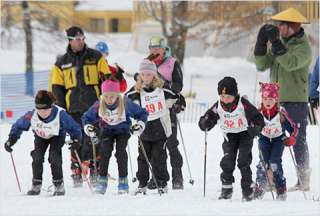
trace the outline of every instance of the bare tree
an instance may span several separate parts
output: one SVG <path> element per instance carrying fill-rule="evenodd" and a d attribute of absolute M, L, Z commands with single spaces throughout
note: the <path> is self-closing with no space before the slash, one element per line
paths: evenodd
<path fill-rule="evenodd" d="M 33 95 L 33 52 L 32 35 L 31 18 L 28 1 L 24 1 L 20 3 L 23 9 L 23 28 L 25 33 L 26 45 L 26 71 L 25 69 L 26 75 L 27 84 L 26 87 L 26 94 L 29 95 Z"/>
<path fill-rule="evenodd" d="M 176 1 L 143 1 L 139 3 L 147 14 L 152 17 L 161 24 L 162 32 L 164 36 L 168 41 L 168 45 L 172 50 L 173 55 L 175 55 L 182 65 L 184 59 L 186 42 L 188 30 L 198 25 L 203 22 L 207 19 L 207 2 Z"/>

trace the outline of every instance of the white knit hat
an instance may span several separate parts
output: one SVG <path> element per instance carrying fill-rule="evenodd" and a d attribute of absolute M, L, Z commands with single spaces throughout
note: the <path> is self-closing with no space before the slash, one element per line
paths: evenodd
<path fill-rule="evenodd" d="M 141 63 L 140 62 L 139 73 L 150 73 L 156 75 L 157 73 L 157 68 L 155 63 L 147 59 L 143 59 Z"/>

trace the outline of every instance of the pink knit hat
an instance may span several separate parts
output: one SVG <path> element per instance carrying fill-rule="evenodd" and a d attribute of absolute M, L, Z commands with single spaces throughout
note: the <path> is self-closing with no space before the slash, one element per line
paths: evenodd
<path fill-rule="evenodd" d="M 140 62 L 139 72 L 142 73 L 150 73 L 156 75 L 157 73 L 157 68 L 155 63 L 147 59 L 143 59 L 141 63 Z"/>
<path fill-rule="evenodd" d="M 274 83 L 259 83 L 260 85 L 261 90 L 261 94 L 262 98 L 274 98 L 275 100 L 279 100 L 279 88 L 280 88 L 278 84 Z"/>
<path fill-rule="evenodd" d="M 112 92 L 119 93 L 120 93 L 120 83 L 118 81 L 114 81 L 109 79 L 105 81 L 104 81 L 101 86 L 102 93 Z"/>

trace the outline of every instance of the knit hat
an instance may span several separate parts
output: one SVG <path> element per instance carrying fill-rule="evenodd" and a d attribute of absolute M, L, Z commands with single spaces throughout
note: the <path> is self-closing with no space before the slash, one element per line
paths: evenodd
<path fill-rule="evenodd" d="M 53 103 L 55 100 L 55 99 L 51 92 L 49 92 L 45 90 L 39 90 L 36 95 L 35 100 L 35 107 L 38 109 L 47 109 L 51 108 Z"/>
<path fill-rule="evenodd" d="M 261 97 L 264 98 L 272 98 L 276 100 L 279 100 L 279 88 L 280 88 L 278 84 L 274 83 L 261 83 L 260 81 L 259 85 L 260 84 Z"/>
<path fill-rule="evenodd" d="M 84 35 L 84 33 L 82 29 L 80 27 L 76 26 L 71 26 L 73 27 L 68 28 L 66 31 L 67 36 L 69 40 L 72 40 L 72 38 L 77 36 L 78 35 Z"/>
<path fill-rule="evenodd" d="M 237 82 L 236 81 L 233 77 L 224 77 L 223 79 L 219 81 L 218 86 L 218 93 L 219 95 L 226 94 L 231 95 L 236 97 L 238 94 Z"/>
<path fill-rule="evenodd" d="M 140 62 L 139 72 L 142 73 L 150 73 L 156 75 L 157 73 L 157 68 L 155 63 L 147 59 L 143 59 L 141 63 Z"/>
<path fill-rule="evenodd" d="M 119 81 L 113 80 L 107 79 L 109 80 L 104 81 L 101 86 L 102 93 L 114 92 L 115 93 L 120 93 L 120 85 Z"/>

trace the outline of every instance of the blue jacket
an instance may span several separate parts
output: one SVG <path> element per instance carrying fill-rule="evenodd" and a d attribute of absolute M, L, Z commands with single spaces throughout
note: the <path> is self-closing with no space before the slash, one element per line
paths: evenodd
<path fill-rule="evenodd" d="M 319 91 L 317 90 L 319 86 L 319 72 L 320 74 L 319 67 L 319 55 L 318 57 L 315 66 L 312 73 L 310 74 L 309 79 L 309 97 L 312 98 L 319 98 Z"/>
<path fill-rule="evenodd" d="M 140 120 L 146 123 L 148 115 L 147 111 L 145 109 L 134 103 L 128 98 L 124 97 L 125 112 L 126 116 L 126 121 L 121 123 L 117 125 L 109 125 L 100 118 L 98 114 L 99 110 L 100 101 L 96 101 L 89 109 L 88 111 L 84 113 L 81 119 L 82 120 L 82 124 L 83 126 L 87 124 L 94 124 L 98 122 L 101 129 L 104 134 L 124 134 L 129 133 L 130 129 L 132 123 L 130 117 L 136 119 L 136 120 Z"/>
<path fill-rule="evenodd" d="M 61 110 L 63 111 L 60 111 L 60 123 L 59 136 L 65 136 L 67 132 L 69 135 L 70 133 L 71 139 L 76 139 L 81 140 L 82 138 L 82 134 L 80 125 L 68 114 L 67 114 L 65 110 Z M 31 119 L 35 111 L 35 109 L 33 110 L 28 112 L 17 120 L 12 126 L 9 135 L 9 137 L 15 137 L 13 138 L 19 139 L 23 131 L 28 131 L 31 125 Z M 52 106 L 52 111 L 48 118 L 47 118 L 42 121 L 46 123 L 50 122 L 55 119 L 59 109 L 55 106 Z M 33 131 L 35 135 L 36 135 L 34 131 Z"/>

